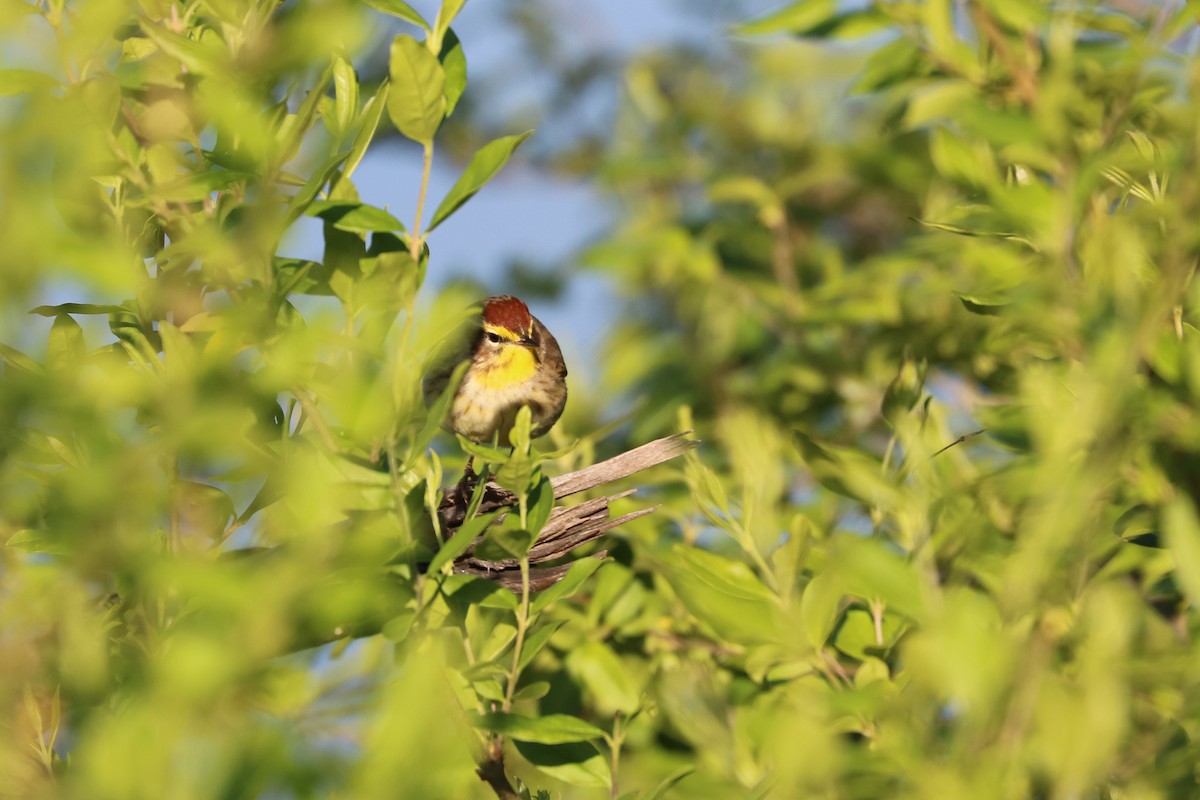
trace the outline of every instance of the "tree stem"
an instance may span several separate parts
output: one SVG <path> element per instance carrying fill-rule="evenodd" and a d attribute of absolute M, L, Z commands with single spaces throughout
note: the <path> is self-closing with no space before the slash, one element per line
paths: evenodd
<path fill-rule="evenodd" d="M 416 207 L 412 234 L 409 240 L 409 252 L 414 261 L 418 261 L 422 250 L 423 241 L 421 228 L 425 202 L 432 165 L 433 151 L 433 142 L 427 142 L 424 146 L 422 173 Z"/>

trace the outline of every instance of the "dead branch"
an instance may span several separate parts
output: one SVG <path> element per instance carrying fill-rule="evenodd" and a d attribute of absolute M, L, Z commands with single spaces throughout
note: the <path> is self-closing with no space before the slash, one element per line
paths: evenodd
<path fill-rule="evenodd" d="M 636 489 L 628 489 L 570 506 L 557 506 L 530 551 L 530 565 L 542 564 L 562 558 L 580 546 L 600 538 L 617 526 L 653 512 L 658 506 L 639 509 L 614 518 L 610 517 L 610 503 L 635 493 Z M 694 448 L 699 441 L 686 438 L 690 431 L 661 438 L 583 469 L 550 479 L 557 500 L 625 478 L 674 458 Z M 456 573 L 473 575 L 493 581 L 514 591 L 520 591 L 521 581 L 519 565 L 517 559 L 485 560 L 474 557 L 478 538 L 456 560 L 453 568 Z M 463 523 L 470 496 L 456 484 L 445 488 L 438 512 L 442 527 L 448 537 Z M 560 580 L 570 567 L 570 563 L 530 568 L 530 586 L 533 591 L 540 591 Z M 488 481 L 478 512 L 486 513 L 516 504 L 514 495 L 493 482 Z M 606 551 L 593 556 L 603 558 Z"/>

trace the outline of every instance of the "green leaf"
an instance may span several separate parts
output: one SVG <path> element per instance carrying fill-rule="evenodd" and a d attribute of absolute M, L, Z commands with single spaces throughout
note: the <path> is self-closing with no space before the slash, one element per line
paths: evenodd
<path fill-rule="evenodd" d="M 1039 251 L 1037 245 L 1025 236 L 1016 233 L 971 229 L 951 224 L 922 219 L 914 218 L 919 223 L 928 227 L 966 237 L 997 238 L 1015 241 L 1025 245 L 1035 252 Z"/>
<path fill-rule="evenodd" d="M 836 569 L 842 577 L 844 592 L 869 601 L 877 599 L 885 602 L 889 610 L 897 611 L 914 620 L 923 620 L 927 611 L 921 576 L 910 560 L 888 548 L 882 540 L 848 535 L 838 535 L 833 541 L 831 556 Z"/>
<path fill-rule="evenodd" d="M 58 86 L 58 82 L 49 76 L 36 71 L 20 69 L 12 69 L 10 70 L 0 70 L 0 97 L 6 97 L 19 94 L 34 93 Z"/>
<path fill-rule="evenodd" d="M 532 633 L 527 636 L 524 642 L 518 663 L 519 670 L 524 670 L 533 660 L 536 656 L 546 645 L 552 637 L 565 622 L 559 621 L 544 623 L 537 626 Z"/>
<path fill-rule="evenodd" d="M 16 369 L 32 374 L 42 374 L 42 368 L 38 363 L 23 353 L 13 348 L 0 343 L 0 360 L 3 360 L 5 364 Z"/>
<path fill-rule="evenodd" d="M 275 277 L 276 296 L 282 298 L 293 293 L 332 296 L 332 291 L 329 286 L 330 271 L 322 263 L 300 259 L 277 258 L 272 261 Z"/>
<path fill-rule="evenodd" d="M 799 613 L 805 636 L 810 644 L 817 649 L 823 647 L 839 616 L 841 601 L 844 593 L 839 579 L 833 572 L 827 571 L 815 576 L 805 588 L 800 598 Z"/>
<path fill-rule="evenodd" d="M 514 694 L 513 701 L 518 702 L 524 701 L 528 702 L 540 699 L 548 694 L 552 687 L 548 681 L 535 681 L 517 690 Z"/>
<path fill-rule="evenodd" d="M 81 327 L 69 314 L 59 313 L 55 318 L 49 335 L 47 361 L 49 367 L 64 370 L 69 370 L 77 366 L 87 352 Z"/>
<path fill-rule="evenodd" d="M 680 768 L 671 774 L 656 786 L 654 790 L 642 800 L 662 800 L 666 793 L 682 780 L 692 774 L 696 771 L 696 767 L 691 765 Z"/>
<path fill-rule="evenodd" d="M 867 659 L 869 653 L 885 651 L 894 645 L 899 635 L 906 627 L 895 614 L 884 614 L 881 625 L 882 643 L 877 639 L 873 620 L 869 612 L 861 608 L 851 608 L 846 614 L 834 638 L 834 646 L 846 655 L 859 660 Z"/>
<path fill-rule="evenodd" d="M 441 52 L 444 38 L 449 30 L 450 26 L 465 4 L 466 0 L 442 0 L 430 37 L 429 45 L 432 52 Z"/>
<path fill-rule="evenodd" d="M 461 435 L 457 435 L 458 442 L 463 451 L 467 453 L 490 463 L 505 463 L 509 457 L 509 452 L 506 448 L 496 447 L 470 441 Z"/>
<path fill-rule="evenodd" d="M 223 83 L 236 83 L 236 78 L 229 67 L 227 50 L 219 49 L 201 41 L 191 39 L 143 20 L 141 27 L 148 37 L 166 54 L 180 62 L 193 74 L 212 77 Z"/>
<path fill-rule="evenodd" d="M 448 413 L 449 409 L 463 376 L 471 363 L 465 360 L 456 366 L 442 392 L 429 408 L 428 413 L 421 428 L 414 438 L 409 449 L 408 460 L 412 460 L 416 455 L 425 451 L 443 425 Z"/>
<path fill-rule="evenodd" d="M 569 651 L 567 658 L 567 668 L 588 691 L 589 695 L 604 713 L 622 712 L 628 714 L 636 710 L 640 702 L 640 689 L 633 681 L 628 670 L 614 651 L 601 641 L 589 640 Z"/>
<path fill-rule="evenodd" d="M 928 366 L 924 360 L 917 362 L 906 356 L 902 360 L 896 375 L 886 388 L 881 406 L 881 414 L 886 421 L 893 426 L 918 403 L 921 397 Z"/>
<path fill-rule="evenodd" d="M 124 306 L 107 304 L 63 303 L 56 305 L 44 305 L 33 308 L 29 313 L 47 317 L 56 317 L 62 314 L 101 315 L 102 314 L 126 313 L 130 310 Z"/>
<path fill-rule="evenodd" d="M 239 183 L 254 179 L 253 174 L 244 171 L 212 168 L 192 174 L 164 184 L 154 186 L 150 191 L 154 197 L 167 202 L 182 203 L 197 202 L 208 198 L 213 194 L 227 189 Z"/>
<path fill-rule="evenodd" d="M 838 13 L 839 0 L 799 0 L 777 10 L 762 18 L 737 26 L 734 31 L 742 34 L 759 35 L 783 32 L 800 33 L 814 29 L 826 23 Z"/>
<path fill-rule="evenodd" d="M 1175 563 L 1177 582 L 1194 604 L 1200 605 L 1200 521 L 1191 500 L 1184 495 L 1176 495 L 1165 508 L 1163 514 L 1163 526 L 1167 547 L 1170 551 Z"/>
<path fill-rule="evenodd" d="M 536 614 L 560 599 L 572 596 L 587 580 L 597 570 L 606 563 L 602 558 L 583 558 L 573 563 L 562 579 L 538 594 L 532 599 L 531 606 L 532 613 Z"/>
<path fill-rule="evenodd" d="M 393 123 L 401 134 L 412 140 L 425 145 L 430 145 L 445 115 L 446 104 L 444 71 L 436 56 L 410 36 L 400 35 L 393 41 L 389 63 L 390 87 L 387 98 L 387 108 Z"/>
<path fill-rule="evenodd" d="M 853 39 L 872 34 L 891 26 L 892 20 L 888 15 L 874 8 L 867 8 L 838 12 L 839 0 L 802 0 L 760 19 L 738 26 L 736 32 L 748 35 L 764 35 L 778 33 L 789 33 L 795 36 L 834 39 Z"/>
<path fill-rule="evenodd" d="M 367 5 L 380 11 L 399 18 L 418 26 L 428 32 L 430 31 L 430 26 L 418 12 L 402 0 L 363 0 Z"/>
<path fill-rule="evenodd" d="M 447 565 L 464 552 L 473 541 L 484 532 L 500 512 L 494 512 L 489 514 L 477 516 L 463 523 L 450 539 L 444 543 L 430 563 L 427 570 L 427 574 L 437 574 Z"/>
<path fill-rule="evenodd" d="M 1113 524 L 1113 533 L 1121 538 L 1143 546 L 1158 546 L 1159 516 L 1153 508 L 1146 504 L 1137 504 L 1126 510 Z"/>
<path fill-rule="evenodd" d="M 534 132 L 530 130 L 518 135 L 503 137 L 485 145 L 477 151 L 466 169 L 437 208 L 428 227 L 429 232 L 434 229 L 492 179 L 508 161 L 518 146 Z"/>
<path fill-rule="evenodd" d="M 554 491 L 549 478 L 540 474 L 540 470 L 533 487 L 529 492 L 527 504 L 526 521 L 527 528 L 536 534 L 541 532 L 554 509 L 555 499 Z"/>
<path fill-rule="evenodd" d="M 439 59 L 442 64 L 445 75 L 445 85 L 444 92 L 446 100 L 446 108 L 445 113 L 448 118 L 453 112 L 466 87 L 467 81 L 467 64 L 464 51 L 457 36 L 452 30 L 448 30 L 442 44 Z"/>
<path fill-rule="evenodd" d="M 364 155 L 377 130 L 384 111 L 386 107 L 390 84 L 385 80 L 376 93 L 367 103 L 364 107 L 361 116 L 361 122 L 350 149 L 347 154 L 338 183 L 348 179 L 361 162 Z"/>
<path fill-rule="evenodd" d="M 285 225 L 289 225 L 300 217 L 314 200 L 321 189 L 329 180 L 351 153 L 347 151 L 334 155 L 313 172 L 289 202 Z"/>
<path fill-rule="evenodd" d="M 308 87 L 307 93 L 294 114 L 289 114 L 284 117 L 275 133 L 276 140 L 279 146 L 273 156 L 277 165 L 281 166 L 292 160 L 299 151 L 305 137 L 313 125 L 321 103 L 326 96 L 326 90 L 333 79 L 334 65 L 330 64 L 312 86 Z"/>
<path fill-rule="evenodd" d="M 604 731 L 591 724 L 572 716 L 564 714 L 549 714 L 534 718 L 511 714 L 496 712 L 479 716 L 474 723 L 476 727 L 507 736 L 516 741 L 546 744 L 559 744 L 573 742 L 584 742 L 604 738 Z"/>
<path fill-rule="evenodd" d="M 520 559 L 526 555 L 536 539 L 536 535 L 525 529 L 512 527 L 500 526 L 489 530 L 483 541 L 475 551 L 476 556 L 483 559 L 499 561 L 509 557 Z"/>
<path fill-rule="evenodd" d="M 320 218 L 330 223 L 337 229 L 350 232 L 404 231 L 403 223 L 385 210 L 367 204 L 336 200 L 323 200 L 313 202 L 305 211 L 306 215 Z"/>
<path fill-rule="evenodd" d="M 746 565 L 703 550 L 676 545 L 671 552 L 675 559 L 662 563 L 665 576 L 688 609 L 699 619 L 709 625 L 718 635 L 742 644 L 756 644 L 778 641 L 784 628 L 781 612 L 777 599 Z"/>
<path fill-rule="evenodd" d="M 518 411 L 509 435 L 513 447 L 511 453 L 496 475 L 496 480 L 502 487 L 520 495 L 527 495 L 532 487 L 537 469 L 534 457 L 530 451 L 531 409 L 524 404 Z"/>
<path fill-rule="evenodd" d="M 584 743 L 572 743 L 556 745 L 549 745 L 518 741 L 515 745 L 522 756 L 540 771 L 553 778 L 576 786 L 588 788 L 608 788 L 611 782 L 611 771 L 608 761 L 594 746 Z"/>
<path fill-rule="evenodd" d="M 333 121 L 339 140 L 349 132 L 358 113 L 359 93 L 358 77 L 352 65 L 343 58 L 339 57 L 334 61 L 333 70 L 333 78 L 335 93 L 335 100 L 333 108 Z"/>
<path fill-rule="evenodd" d="M 959 299 L 967 310 L 973 313 L 986 316 L 993 316 L 999 314 L 1005 306 L 1011 305 L 1014 300 L 1010 297 L 999 293 L 985 294 L 974 294 L 956 293 Z"/>
<path fill-rule="evenodd" d="M 6 542 L 6 546 L 26 553 L 40 553 L 52 555 L 68 555 L 73 552 L 72 548 L 66 544 L 54 538 L 48 536 L 46 532 L 28 529 L 22 529 L 14 533 Z"/>
<path fill-rule="evenodd" d="M 805 464 L 820 483 L 829 490 L 873 507 L 890 508 L 897 504 L 899 496 L 896 486 L 882 474 L 880 462 L 865 451 L 820 444 L 797 430 L 795 436 Z"/>

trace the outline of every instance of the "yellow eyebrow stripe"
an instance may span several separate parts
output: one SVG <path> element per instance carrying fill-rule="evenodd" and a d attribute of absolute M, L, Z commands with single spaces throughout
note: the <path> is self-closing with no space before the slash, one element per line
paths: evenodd
<path fill-rule="evenodd" d="M 519 335 L 514 332 L 502 327 L 490 324 L 485 322 L 483 325 L 483 330 L 488 333 L 492 333 L 510 341 L 516 342 L 520 339 Z"/>

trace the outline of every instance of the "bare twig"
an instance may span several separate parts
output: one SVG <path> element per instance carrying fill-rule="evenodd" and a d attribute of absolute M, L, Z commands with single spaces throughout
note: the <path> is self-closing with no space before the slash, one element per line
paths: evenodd
<path fill-rule="evenodd" d="M 930 458 L 935 457 L 957 445 L 961 444 L 974 438 L 986 432 L 986 429 L 981 429 L 976 431 L 963 435 L 954 441 L 935 452 Z"/>
<path fill-rule="evenodd" d="M 639 509 L 614 518 L 610 516 L 610 503 L 629 496 L 636 490 L 627 490 L 588 500 L 573 506 L 562 506 L 555 508 L 529 553 L 529 563 L 534 566 L 564 557 L 579 546 L 598 539 L 617 526 L 654 512 L 658 506 Z M 551 479 L 556 500 L 622 479 L 681 455 L 696 446 L 698 441 L 686 438 L 686 433 L 664 437 L 581 470 Z M 476 539 L 455 561 L 454 572 L 488 579 L 517 592 L 522 586 L 519 563 L 516 559 L 486 560 L 475 557 L 474 552 L 481 539 Z M 464 522 L 469 496 L 462 486 L 447 486 L 438 514 L 447 536 Z M 478 513 L 485 513 L 516 503 L 516 496 L 494 483 L 489 482 L 484 489 Z M 540 591 L 560 580 L 569 568 L 569 564 L 531 568 L 529 572 L 530 591 Z"/>
<path fill-rule="evenodd" d="M 556 498 L 561 498 L 623 478 L 670 460 L 691 450 L 699 444 L 698 440 L 686 438 L 692 431 L 688 431 L 661 438 L 581 470 L 551 479 Z"/>
<path fill-rule="evenodd" d="M 481 779 L 488 783 L 500 800 L 520 800 L 519 796 L 509 781 L 505 772 L 503 754 L 501 750 L 499 753 L 495 753 L 488 759 L 478 766 L 477 773 Z"/>

